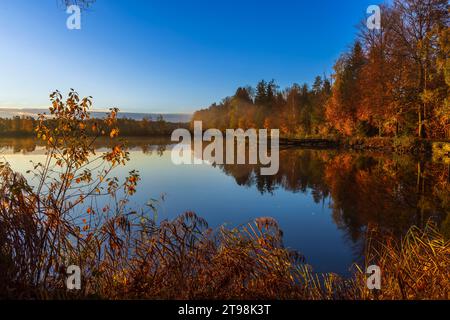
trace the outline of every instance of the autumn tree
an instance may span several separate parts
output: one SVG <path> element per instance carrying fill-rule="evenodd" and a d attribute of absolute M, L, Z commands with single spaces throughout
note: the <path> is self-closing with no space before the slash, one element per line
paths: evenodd
<path fill-rule="evenodd" d="M 325 76 L 323 80 L 319 75 L 315 80 L 312 87 L 311 94 L 311 102 L 312 106 L 311 115 L 311 119 L 312 133 L 316 135 L 326 134 L 325 115 L 325 108 L 326 104 L 330 97 L 331 93 L 331 83 Z"/>
<path fill-rule="evenodd" d="M 293 137 L 305 137 L 313 135 L 327 136 L 332 133 L 348 136 L 408 136 L 436 138 L 444 138 L 450 136 L 449 87 L 449 7 L 446 0 L 395 0 L 392 4 L 382 5 L 382 22 L 380 30 L 369 30 L 364 22 L 360 30 L 358 38 L 349 52 L 343 54 L 334 65 L 334 73 L 331 78 L 332 82 L 325 78 L 317 77 L 310 88 L 294 84 L 281 92 L 273 80 L 269 82 L 262 80 L 256 86 L 254 97 L 240 87 L 235 95 L 194 115 L 194 119 L 203 119 L 209 125 L 222 125 L 218 128 L 231 127 L 280 128 L 282 135 Z"/>
<path fill-rule="evenodd" d="M 393 9 L 398 16 L 396 23 L 393 27 L 396 37 L 394 40 L 397 56 L 412 61 L 412 65 L 405 71 L 410 74 L 408 86 L 411 92 L 408 98 L 411 103 L 412 112 L 415 112 L 417 116 L 417 136 L 422 137 L 427 135 L 426 131 L 433 113 L 435 106 L 433 102 L 434 98 L 432 92 L 439 86 L 436 82 L 439 77 L 436 63 L 437 55 L 437 49 L 439 45 L 439 34 L 441 30 L 448 27 L 448 0 L 394 0 Z"/>
<path fill-rule="evenodd" d="M 349 136 L 355 133 L 358 117 L 358 109 L 361 103 L 362 95 L 361 81 L 362 77 L 362 69 L 365 63 L 366 59 L 360 42 L 356 42 L 350 53 L 342 56 L 335 65 L 334 84 L 331 97 L 326 109 L 326 118 L 336 130 L 345 135 Z"/>

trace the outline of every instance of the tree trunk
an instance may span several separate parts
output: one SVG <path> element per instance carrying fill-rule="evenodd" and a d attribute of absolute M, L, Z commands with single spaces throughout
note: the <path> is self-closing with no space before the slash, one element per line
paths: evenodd
<path fill-rule="evenodd" d="M 419 105 L 418 116 L 418 137 L 421 138 L 423 137 L 422 128 L 423 128 L 422 121 L 422 111 L 420 106 Z"/>

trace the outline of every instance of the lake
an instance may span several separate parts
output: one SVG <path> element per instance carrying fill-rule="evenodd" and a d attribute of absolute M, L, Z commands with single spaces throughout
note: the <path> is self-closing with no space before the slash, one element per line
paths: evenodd
<path fill-rule="evenodd" d="M 130 205 L 140 209 L 149 199 L 159 198 L 164 194 L 164 200 L 159 203 L 158 220 L 171 219 L 184 212 L 191 211 L 206 219 L 212 229 L 224 225 L 232 227 L 247 223 L 258 217 L 272 217 L 277 220 L 284 233 L 284 246 L 297 250 L 305 256 L 307 261 L 317 272 L 333 272 L 346 276 L 352 264 L 363 260 L 365 232 L 370 225 L 378 226 L 380 230 L 400 237 L 413 225 L 423 226 L 431 218 L 439 224 L 450 218 L 450 164 L 410 157 L 377 153 L 330 150 L 309 150 L 292 147 L 280 149 L 280 170 L 276 176 L 261 176 L 259 165 L 174 165 L 171 160 L 171 150 L 173 146 L 168 139 L 129 138 L 130 160 L 126 167 L 120 167 L 115 170 L 117 176 L 123 177 L 133 169 L 139 170 L 142 179 Z M 45 147 L 36 145 L 33 139 L 0 138 L 1 161 L 8 161 L 14 169 L 25 174 L 31 167 L 30 160 L 36 162 L 44 159 Z M 100 142 L 98 148 L 104 147 Z"/>

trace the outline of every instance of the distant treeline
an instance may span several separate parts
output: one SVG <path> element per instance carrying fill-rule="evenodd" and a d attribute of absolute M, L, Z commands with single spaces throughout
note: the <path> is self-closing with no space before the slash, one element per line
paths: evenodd
<path fill-rule="evenodd" d="M 117 119 L 117 126 L 120 131 L 120 136 L 170 136 L 173 131 L 178 128 L 188 128 L 190 124 L 184 123 L 175 123 L 167 122 L 161 117 L 159 117 L 155 120 L 145 118 L 141 120 L 125 119 L 121 118 Z M 31 117 L 20 117 L 18 116 L 13 118 L 0 118 L 0 136 L 31 136 L 35 135 L 35 129 L 39 121 Z M 91 133 L 88 128 L 92 128 L 99 119 L 90 119 L 86 121 L 87 134 Z M 55 120 L 49 119 L 45 120 L 50 123 Z"/>
<path fill-rule="evenodd" d="M 450 50 L 449 7 L 447 0 L 394 0 L 392 5 L 382 6 L 382 26 L 380 30 L 369 30 L 365 24 L 361 26 L 358 38 L 350 50 L 342 55 L 334 67 L 334 74 L 330 77 L 317 77 L 312 86 L 295 84 L 281 91 L 273 80 L 269 82 L 260 81 L 255 88 L 249 87 L 238 88 L 234 96 L 225 98 L 221 103 L 212 105 L 206 109 L 198 111 L 194 114 L 193 121 L 202 119 L 204 128 L 268 128 L 280 129 L 282 136 L 288 137 L 327 136 L 409 136 L 440 139 L 450 137 L 450 107 L 449 103 L 450 67 Z"/>

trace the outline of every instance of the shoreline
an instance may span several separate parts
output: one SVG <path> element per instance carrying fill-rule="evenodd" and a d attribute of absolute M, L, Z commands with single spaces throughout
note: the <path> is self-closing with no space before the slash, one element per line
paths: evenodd
<path fill-rule="evenodd" d="M 423 139 L 407 137 L 393 138 L 376 137 L 372 138 L 358 138 L 333 139 L 306 139 L 280 138 L 280 146 L 291 146 L 318 149 L 344 149 L 358 151 L 377 151 L 389 153 L 419 155 L 430 155 L 437 153 L 441 156 L 446 157 L 450 157 L 450 140 L 441 140 Z"/>
<path fill-rule="evenodd" d="M 450 159 L 450 140 L 440 139 L 422 139 L 411 137 L 400 137 L 396 138 L 382 137 L 360 138 L 362 137 L 340 138 L 335 139 L 329 138 L 292 138 L 280 137 L 279 142 L 280 147 L 292 147 L 310 149 L 327 150 L 325 149 L 360 151 L 374 151 L 386 153 L 432 156 L 437 156 L 440 158 L 446 158 Z M 159 134 L 143 135 L 136 134 L 122 135 L 120 136 L 125 139 L 166 139 L 170 140 L 171 136 L 163 133 Z M 7 134 L 1 133 L 0 139 L 29 139 L 36 140 L 35 134 Z"/>

